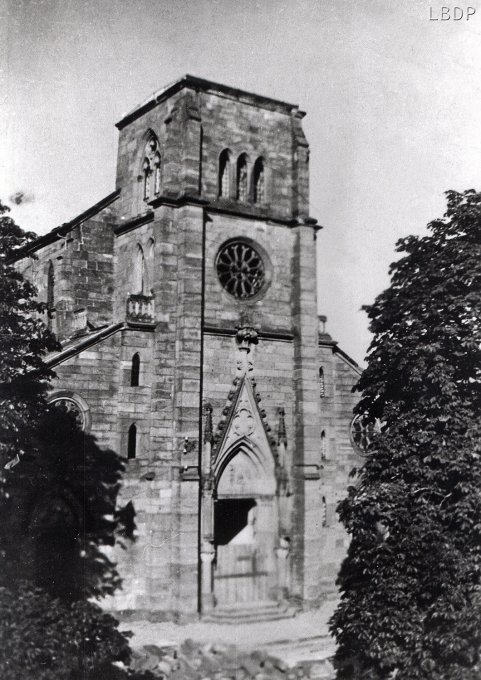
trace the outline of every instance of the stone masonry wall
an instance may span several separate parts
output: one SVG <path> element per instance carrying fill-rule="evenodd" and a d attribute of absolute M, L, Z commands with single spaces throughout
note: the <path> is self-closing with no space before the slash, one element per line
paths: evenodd
<path fill-rule="evenodd" d="M 145 211 L 148 206 L 142 195 L 142 162 L 150 130 L 158 137 L 162 163 L 162 196 L 175 197 L 183 195 L 199 196 L 221 207 L 236 210 L 246 210 L 266 216 L 287 219 L 308 214 L 308 170 L 307 145 L 300 123 L 302 116 L 287 105 L 261 105 L 231 96 L 221 95 L 214 92 L 197 92 L 187 87 L 130 122 L 120 130 L 116 186 L 123 190 L 119 202 L 119 214 L 127 219 Z M 230 198 L 218 200 L 219 156 L 224 149 L 230 149 L 232 165 L 232 189 Z M 235 179 L 237 158 L 243 153 L 247 154 L 250 198 L 242 203 L 235 197 Z M 254 205 L 252 201 L 252 172 L 255 160 L 262 157 L 264 161 L 266 184 L 266 197 L 263 205 Z"/>
<path fill-rule="evenodd" d="M 333 596 L 337 592 L 335 582 L 340 565 L 345 555 L 349 543 L 347 534 L 339 521 L 336 509 L 337 503 L 346 495 L 347 487 L 352 481 L 349 477 L 352 468 L 360 464 L 362 458 L 354 451 L 350 436 L 350 426 L 353 416 L 353 409 L 359 398 L 358 395 L 352 393 L 352 387 L 358 379 L 360 371 L 329 346 L 321 344 L 318 351 L 319 366 L 324 368 L 324 397 L 320 397 L 321 414 L 319 428 L 320 434 L 325 433 L 325 440 L 321 448 L 321 477 L 319 483 L 319 492 L 321 500 L 321 520 L 319 524 L 311 527 L 311 531 L 318 531 L 320 536 L 320 559 L 318 569 L 318 577 L 323 593 Z"/>
<path fill-rule="evenodd" d="M 81 318 L 85 318 L 96 328 L 112 322 L 113 315 L 112 300 L 114 287 L 113 280 L 113 232 L 110 211 L 103 211 L 93 218 L 86 220 L 72 229 L 66 237 L 62 237 L 35 252 L 36 259 L 26 257 L 19 261 L 17 266 L 37 287 L 39 299 L 46 302 L 48 273 L 51 262 L 54 273 L 54 302 L 55 312 L 51 323 L 52 329 L 62 341 L 78 329 L 76 318 L 81 309 L 86 311 Z"/>

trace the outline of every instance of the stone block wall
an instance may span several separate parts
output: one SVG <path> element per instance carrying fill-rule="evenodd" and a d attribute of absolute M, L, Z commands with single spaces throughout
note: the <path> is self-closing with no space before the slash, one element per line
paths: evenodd
<path fill-rule="evenodd" d="M 198 196 L 223 209 L 249 211 L 261 215 L 287 220 L 308 215 L 308 145 L 301 127 L 302 114 L 295 106 L 242 93 L 217 91 L 215 87 L 204 89 L 192 81 L 186 83 L 184 88 L 167 98 L 161 97 L 117 124 L 120 130 L 116 186 L 122 189 L 119 214 L 127 219 L 145 211 L 149 205 L 143 200 L 142 179 L 142 164 L 149 133 L 153 132 L 157 138 L 162 159 L 162 186 L 161 195 L 165 197 Z M 231 196 L 218 200 L 219 172 L 219 156 L 224 149 L 231 150 Z M 249 197 L 248 201 L 237 201 L 235 193 L 236 162 L 241 154 L 247 154 Z M 264 159 L 265 175 L 265 200 L 262 205 L 254 205 L 252 198 L 252 170 L 257 157 Z"/>
<path fill-rule="evenodd" d="M 235 216 L 211 214 L 206 226 L 205 267 L 206 271 L 205 294 L 205 324 L 223 328 L 227 327 L 233 329 L 246 314 L 252 325 L 259 325 L 263 331 L 292 332 L 291 309 L 293 291 L 293 253 L 294 235 L 291 228 L 277 224 L 267 224 L 258 220 L 248 220 Z M 267 272 L 270 282 L 265 294 L 254 301 L 238 301 L 224 290 L 219 281 L 216 270 L 216 256 L 220 248 L 229 238 L 243 237 L 250 239 L 260 252 L 267 266 Z"/>
<path fill-rule="evenodd" d="M 37 287 L 39 300 L 47 302 L 47 287 L 49 267 L 53 267 L 54 288 L 53 293 L 55 311 L 51 320 L 52 329 L 62 341 L 80 329 L 79 322 L 87 321 L 94 327 L 100 327 L 111 323 L 113 318 L 114 262 L 114 238 L 111 211 L 105 210 L 73 227 L 67 236 L 60 236 L 35 252 L 37 260 L 27 257 L 20 259 L 17 266 Z"/>
<path fill-rule="evenodd" d="M 322 510 L 320 526 L 316 527 L 320 531 L 321 542 L 319 579 L 323 593 L 333 595 L 337 592 L 335 582 L 339 568 L 348 546 L 348 536 L 339 521 L 336 509 L 338 503 L 346 494 L 347 486 L 354 482 L 349 476 L 352 469 L 363 462 L 353 447 L 350 435 L 350 425 L 353 418 L 353 408 L 360 397 L 351 391 L 360 374 L 360 370 L 328 344 L 320 344 L 318 354 L 319 367 L 324 369 L 324 397 L 320 397 L 321 414 L 319 428 L 326 435 L 321 451 L 321 464 L 322 468 L 319 489 Z"/>

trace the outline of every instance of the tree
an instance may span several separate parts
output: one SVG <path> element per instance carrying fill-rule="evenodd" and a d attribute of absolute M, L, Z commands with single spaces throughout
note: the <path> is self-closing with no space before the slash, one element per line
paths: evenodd
<path fill-rule="evenodd" d="M 4 476 L 5 465 L 16 456 L 20 456 L 32 448 L 35 425 L 46 409 L 45 393 L 53 373 L 46 365 L 43 359 L 48 352 L 59 348 L 55 338 L 42 321 L 45 305 L 37 300 L 35 287 L 16 270 L 13 263 L 16 253 L 34 239 L 35 235 L 31 232 L 24 232 L 7 214 L 9 209 L 0 202 L 0 348 L 1 352 L 0 373 L 0 485 Z"/>
<path fill-rule="evenodd" d="M 130 655 L 127 635 L 118 631 L 116 619 L 107 615 L 91 600 L 114 592 L 120 584 L 119 574 L 103 550 L 121 537 L 131 537 L 134 529 L 133 507 L 115 508 L 124 464 L 116 452 L 99 448 L 94 437 L 81 431 L 73 415 L 47 404 L 46 393 L 53 373 L 44 361 L 46 353 L 60 347 L 41 319 L 46 306 L 36 300 L 36 290 L 15 268 L 13 262 L 18 251 L 32 240 L 33 234 L 23 232 L 6 214 L 8 209 L 0 203 L 0 331 L 2 358 L 0 369 L 0 603 L 0 676 L 7 680 L 22 677 L 37 677 L 43 680 L 93 680 L 98 677 L 113 678 L 126 677 L 115 665 L 117 661 L 128 662 Z"/>
<path fill-rule="evenodd" d="M 430 222 L 428 236 L 401 238 L 396 249 L 405 255 L 391 266 L 391 284 L 367 309 L 373 338 L 367 357 L 368 364 L 356 387 L 363 395 L 355 411 L 371 422 L 379 418 L 383 425 L 345 498 L 339 505 L 340 517 L 352 539 L 338 578 L 342 598 L 330 624 L 339 644 L 335 660 L 338 680 L 390 680 L 473 680 L 479 678 L 481 633 L 481 427 L 479 419 L 481 400 L 481 194 L 469 189 L 463 193 L 447 192 L 447 210 L 443 219 Z"/>

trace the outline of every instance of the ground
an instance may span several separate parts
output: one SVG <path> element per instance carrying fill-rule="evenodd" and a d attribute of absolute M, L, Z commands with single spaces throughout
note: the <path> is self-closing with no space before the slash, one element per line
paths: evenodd
<path fill-rule="evenodd" d="M 328 620 L 334 609 L 336 602 L 327 602 L 319 610 L 301 613 L 293 617 L 261 622 L 236 624 L 221 624 L 200 622 L 182 625 L 169 622 L 155 623 L 144 621 L 125 623 L 122 628 L 133 632 L 132 645 L 135 650 L 134 667 L 160 671 L 164 678 L 202 680 L 238 680 L 278 678 L 316 678 L 328 680 L 332 678 L 332 667 L 329 660 L 334 652 L 334 643 L 328 632 Z"/>

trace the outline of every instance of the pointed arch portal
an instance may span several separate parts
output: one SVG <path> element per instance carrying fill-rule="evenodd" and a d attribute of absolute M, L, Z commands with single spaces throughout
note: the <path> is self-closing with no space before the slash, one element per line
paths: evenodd
<path fill-rule="evenodd" d="M 279 592 L 276 562 L 276 549 L 279 544 L 279 528 L 276 471 L 276 461 L 267 437 L 252 387 L 246 379 L 239 387 L 224 435 L 213 461 L 213 506 L 209 511 L 209 501 L 205 498 L 204 513 L 212 512 L 213 526 L 212 536 L 214 549 L 212 591 L 214 608 L 223 611 L 230 610 L 234 612 L 245 606 L 262 606 L 269 602 L 278 600 Z"/>

